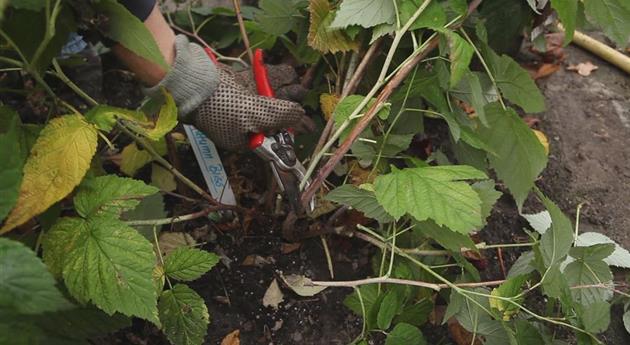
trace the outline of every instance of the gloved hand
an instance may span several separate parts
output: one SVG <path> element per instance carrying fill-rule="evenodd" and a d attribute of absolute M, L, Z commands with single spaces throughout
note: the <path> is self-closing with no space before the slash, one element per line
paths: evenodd
<path fill-rule="evenodd" d="M 229 150 L 239 150 L 247 148 L 249 134 L 255 132 L 269 132 L 277 129 L 296 126 L 306 117 L 301 106 L 293 102 L 256 95 L 247 84 L 244 77 L 235 73 L 227 66 L 220 64 L 215 65 L 200 46 L 189 42 L 185 36 L 179 34 L 176 38 L 176 56 L 171 70 L 159 84 L 147 90 L 149 94 L 159 92 L 159 87 L 164 86 L 173 96 L 183 121 L 192 123 L 218 146 Z"/>

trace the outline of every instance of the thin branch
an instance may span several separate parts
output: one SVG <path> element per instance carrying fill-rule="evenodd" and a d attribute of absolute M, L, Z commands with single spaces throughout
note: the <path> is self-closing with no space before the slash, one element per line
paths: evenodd
<path fill-rule="evenodd" d="M 233 0 L 233 3 L 241 34 L 245 48 L 249 58 L 250 64 L 254 65 L 254 59 L 251 47 L 250 46 L 250 42 L 245 28 L 243 19 L 240 6 L 240 0 Z"/>
<path fill-rule="evenodd" d="M 313 281 L 308 285 L 317 286 L 344 287 L 353 287 L 370 284 L 381 283 L 415 286 L 427 288 L 437 291 L 453 287 L 446 284 L 439 284 L 421 281 L 384 277 L 378 277 L 374 278 L 370 278 L 348 281 Z M 496 286 L 502 284 L 506 280 L 497 280 L 493 281 L 452 284 L 459 288 L 483 287 L 492 286 Z"/>
<path fill-rule="evenodd" d="M 143 220 L 138 220 L 126 221 L 125 223 L 130 226 L 147 225 L 157 226 L 176 223 L 192 220 L 206 216 L 210 213 L 217 210 L 217 208 L 209 207 L 197 212 L 185 215 L 159 219 Z"/>

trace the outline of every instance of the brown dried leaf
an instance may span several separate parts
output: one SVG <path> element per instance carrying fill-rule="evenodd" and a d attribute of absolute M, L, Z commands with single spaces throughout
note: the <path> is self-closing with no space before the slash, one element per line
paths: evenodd
<path fill-rule="evenodd" d="M 302 244 L 299 242 L 295 243 L 282 243 L 281 246 L 281 253 L 284 254 L 288 254 L 293 252 L 297 250 L 301 247 Z"/>
<path fill-rule="evenodd" d="M 240 345 L 240 330 L 237 329 L 230 333 L 224 337 L 221 343 L 221 345 Z"/>
<path fill-rule="evenodd" d="M 547 77 L 556 72 L 560 69 L 560 65 L 556 64 L 546 63 L 542 63 L 544 64 L 539 65 L 532 75 L 532 78 L 535 80 Z"/>
<path fill-rule="evenodd" d="M 598 66 L 588 61 L 580 63 L 576 64 L 578 65 L 570 64 L 567 68 L 567 70 L 575 71 L 579 74 L 583 76 L 588 76 L 592 73 L 591 72 L 598 69 Z"/>
<path fill-rule="evenodd" d="M 160 234 L 158 241 L 161 253 L 165 256 L 172 251 L 180 247 L 187 246 L 192 246 L 196 244 L 196 241 L 188 233 L 178 232 L 165 232 Z"/>
<path fill-rule="evenodd" d="M 271 264 L 275 261 L 271 257 L 267 258 L 255 254 L 251 254 L 246 257 L 241 264 L 243 266 L 253 266 L 261 268 L 265 265 L 270 264 Z"/>
<path fill-rule="evenodd" d="M 320 95 L 320 106 L 325 119 L 329 120 L 333 113 L 335 108 L 339 101 L 339 96 L 332 94 L 324 93 Z"/>
<path fill-rule="evenodd" d="M 481 341 L 477 338 L 473 340 L 473 334 L 463 328 L 455 318 L 450 318 L 448 321 L 448 328 L 450 336 L 454 340 L 457 345 L 470 345 L 472 344 L 477 345 L 481 345 Z"/>
<path fill-rule="evenodd" d="M 276 279 L 274 279 L 264 294 L 262 302 L 263 306 L 267 307 L 271 307 L 277 310 L 279 306 L 284 300 L 282 291 L 280 289 Z"/>

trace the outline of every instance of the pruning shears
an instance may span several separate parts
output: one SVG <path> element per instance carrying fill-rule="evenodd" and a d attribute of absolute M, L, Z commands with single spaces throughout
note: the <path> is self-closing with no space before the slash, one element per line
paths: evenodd
<path fill-rule="evenodd" d="M 305 178 L 305 169 L 297 157 L 294 148 L 294 139 L 292 129 L 288 128 L 279 130 L 275 134 L 257 133 L 251 133 L 249 139 L 249 148 L 253 151 L 261 158 L 269 163 L 275 178 L 280 188 L 285 194 L 293 210 L 297 213 L 302 209 L 300 201 L 300 192 L 299 185 Z M 258 94 L 262 96 L 275 98 L 275 94 L 270 84 L 266 68 L 263 61 L 263 51 L 260 49 L 255 49 L 252 70 Z M 307 211 L 312 212 L 315 207 L 314 196 L 309 202 L 307 206 Z M 216 58 L 210 49 L 205 49 L 216 64 Z M 310 185 L 310 180 L 306 180 L 305 186 Z"/>

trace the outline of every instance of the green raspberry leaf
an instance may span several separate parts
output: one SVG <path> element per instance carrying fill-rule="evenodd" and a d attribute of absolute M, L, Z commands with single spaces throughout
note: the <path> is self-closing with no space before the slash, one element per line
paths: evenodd
<path fill-rule="evenodd" d="M 332 28 L 344 28 L 351 25 L 359 25 L 365 28 L 369 28 L 384 23 L 393 24 L 395 20 L 395 9 L 394 2 L 389 0 L 344 0 L 341 4 L 333 21 L 330 26 Z"/>
<path fill-rule="evenodd" d="M 177 284 L 171 290 L 167 290 L 163 292 L 160 298 L 158 307 L 159 311 L 160 319 L 163 325 L 163 331 L 171 342 L 176 345 L 201 345 L 207 332 L 207 327 L 210 321 L 209 313 L 203 299 L 194 291 L 184 284 Z"/>
<path fill-rule="evenodd" d="M 623 48 L 627 46 L 630 35 L 630 3 L 626 0 L 589 0 L 583 2 L 587 18 L 602 28 L 605 34 L 611 38 L 616 43 L 619 48 Z"/>
<path fill-rule="evenodd" d="M 533 186 L 534 182 L 547 164 L 547 157 L 543 146 L 532 131 L 516 113 L 513 109 L 503 109 L 499 103 L 492 103 L 484 107 L 489 127 L 480 126 L 478 133 L 485 142 L 496 154 L 489 154 L 488 158 L 492 167 L 496 170 L 498 177 L 504 181 L 520 208 Z"/>
<path fill-rule="evenodd" d="M 578 16 L 578 0 L 551 0 L 551 5 L 558 15 L 558 16 L 564 27 L 565 32 L 565 36 L 563 44 L 566 45 L 572 41 L 576 25 L 576 21 Z"/>
<path fill-rule="evenodd" d="M 33 251 L 19 242 L 0 237 L 0 292 L 0 309 L 12 309 L 20 313 L 29 314 L 38 314 L 70 308 L 72 306 L 63 296 L 55 285 L 56 283 L 52 275 L 47 271 L 46 267 Z"/>
<path fill-rule="evenodd" d="M 393 219 L 383 208 L 378 202 L 374 194 L 374 192 L 359 188 L 349 184 L 345 184 L 335 189 L 327 194 L 326 199 L 345 205 L 352 207 L 361 212 L 367 217 L 375 219 L 381 223 L 385 223 L 393 221 Z"/>
<path fill-rule="evenodd" d="M 0 157 L 3 157 L 0 161 L 0 196 L 0 222 L 6 217 L 10 210 L 14 207 L 19 195 L 22 178 L 22 171 L 28 152 L 20 139 L 22 135 L 21 122 L 17 113 L 11 108 L 4 106 L 0 106 Z"/>
<path fill-rule="evenodd" d="M 388 335 L 386 340 L 385 345 L 423 345 L 427 343 L 423 336 L 420 330 L 416 327 L 412 325 L 405 323 L 398 323 L 394 328 Z"/>
<path fill-rule="evenodd" d="M 81 185 L 74 199 L 74 204 L 78 213 L 85 218 L 99 214 L 106 214 L 116 216 L 120 215 L 124 211 L 134 209 L 140 202 L 143 197 L 156 193 L 159 191 L 156 187 L 150 186 L 141 181 L 112 175 L 106 175 L 87 180 Z"/>
<path fill-rule="evenodd" d="M 500 56 L 490 49 L 486 47 L 484 50 L 484 56 L 489 69 L 495 80 L 497 85 L 504 97 L 522 108 L 527 112 L 532 113 L 541 112 L 545 110 L 544 97 L 526 70 L 522 68 L 519 64 L 507 55 Z"/>
<path fill-rule="evenodd" d="M 171 278 L 183 281 L 191 281 L 197 279 L 207 272 L 218 263 L 219 258 L 216 254 L 194 248 L 184 247 L 180 247 L 166 256 L 164 264 L 164 271 Z"/>
<path fill-rule="evenodd" d="M 389 174 L 380 176 L 375 180 L 375 191 L 377 200 L 391 216 L 397 219 L 407 213 L 413 216 L 418 221 L 432 219 L 439 225 L 444 225 L 453 230 L 465 234 L 482 225 L 481 207 L 482 203 L 478 195 L 468 183 L 461 181 L 472 179 L 487 179 L 486 175 L 480 171 L 468 166 L 438 166 L 436 167 L 425 167 L 396 170 Z"/>
<path fill-rule="evenodd" d="M 69 229 L 56 228 L 50 231 L 67 231 L 77 237 L 63 261 L 63 278 L 70 293 L 81 302 L 85 303 L 90 301 L 110 315 L 117 312 L 130 316 L 138 316 L 159 325 L 157 310 L 157 298 L 152 278 L 152 273 L 155 263 L 155 257 L 152 245 L 134 229 L 118 220 L 107 217 L 96 217 L 86 220 L 81 220 L 71 223 L 74 227 Z"/>

